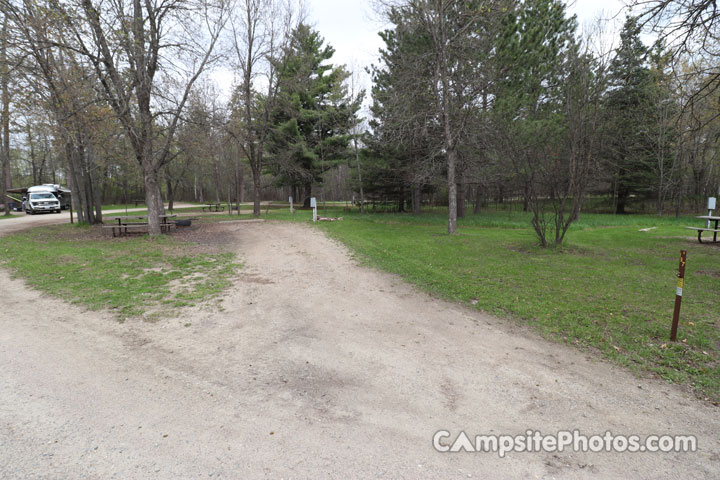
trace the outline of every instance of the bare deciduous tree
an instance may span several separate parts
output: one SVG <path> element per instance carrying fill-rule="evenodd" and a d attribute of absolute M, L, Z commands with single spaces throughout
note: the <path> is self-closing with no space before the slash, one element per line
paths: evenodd
<path fill-rule="evenodd" d="M 64 16 L 68 27 L 74 30 L 74 41 L 63 44 L 65 48 L 80 52 L 89 59 L 99 80 L 106 100 L 123 126 L 143 174 L 150 236 L 161 234 L 160 216 L 164 211 L 160 189 L 159 170 L 172 159 L 171 148 L 180 118 L 195 83 L 208 66 L 218 58 L 213 52 L 229 16 L 229 5 L 222 0 L 182 0 L 171 2 L 155 0 L 125 2 L 99 3 L 88 0 L 78 0 L 65 5 L 55 4 Z M 159 148 L 154 147 L 156 142 L 160 142 Z"/>
<path fill-rule="evenodd" d="M 259 216 L 266 140 L 272 125 L 270 114 L 274 107 L 278 91 L 278 83 L 283 66 L 282 57 L 291 32 L 304 16 L 301 3 L 295 8 L 290 0 L 240 0 L 236 11 L 231 20 L 236 65 L 240 72 L 240 82 L 234 100 L 232 122 L 229 131 L 235 139 L 239 148 L 250 164 L 253 180 L 253 216 Z"/>
<path fill-rule="evenodd" d="M 5 205 L 5 215 L 9 215 L 9 209 L 7 206 L 9 197 L 5 197 L 5 192 L 12 187 L 12 183 L 10 165 L 10 93 L 9 84 L 10 80 L 9 37 L 9 16 L 6 8 L 3 5 L 1 9 L 3 17 L 0 33 L 0 101 L 2 110 L 0 112 L 0 162 L 3 192 L 2 201 Z"/>

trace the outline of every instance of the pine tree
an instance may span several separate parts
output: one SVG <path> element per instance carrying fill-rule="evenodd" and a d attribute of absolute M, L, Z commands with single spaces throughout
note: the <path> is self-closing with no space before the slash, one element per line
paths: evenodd
<path fill-rule="evenodd" d="M 335 51 L 330 45 L 325 45 L 322 37 L 308 25 L 300 24 L 293 32 L 283 62 L 283 69 L 278 86 L 277 107 L 271 112 L 273 127 L 268 138 L 269 170 L 275 175 L 279 185 L 289 185 L 292 189 L 294 198 L 299 198 L 301 192 L 305 203 L 308 207 L 313 185 L 322 184 L 324 172 L 348 159 L 350 131 L 355 122 L 355 116 L 360 106 L 361 98 L 350 99 L 344 81 L 350 76 L 343 66 L 335 66 L 329 63 Z"/>
<path fill-rule="evenodd" d="M 371 111 L 374 119 L 370 123 L 373 133 L 367 140 L 369 155 L 366 165 L 366 177 L 370 186 L 368 192 L 378 198 L 395 200 L 400 211 L 404 211 L 404 204 L 408 194 L 412 196 L 414 213 L 420 213 L 420 200 L 424 185 L 442 164 L 438 146 L 442 143 L 435 107 L 436 100 L 432 82 L 435 72 L 430 38 L 414 20 L 411 8 L 396 8 L 388 11 L 388 18 L 394 27 L 379 33 L 386 46 L 380 51 L 381 65 L 372 67 L 373 82 Z"/>
<path fill-rule="evenodd" d="M 652 160 L 649 156 L 652 150 L 647 133 L 652 123 L 653 80 L 647 62 L 649 51 L 640 38 L 640 27 L 635 17 L 627 17 L 621 33 L 621 44 L 610 66 L 610 86 L 605 98 L 606 120 L 606 155 L 609 168 L 613 173 L 613 180 L 616 205 L 615 212 L 621 214 L 626 213 L 626 206 L 632 196 L 645 193 L 651 188 L 651 170 L 649 166 Z"/>
<path fill-rule="evenodd" d="M 576 63 L 578 47 L 574 38 L 576 26 L 575 17 L 566 17 L 565 4 L 558 0 L 525 0 L 505 16 L 495 59 L 498 74 L 497 97 L 493 107 L 493 115 L 498 133 L 497 150 L 508 158 L 523 188 L 525 210 L 533 212 L 532 224 L 542 245 L 547 246 L 548 225 L 555 231 L 556 243 L 561 243 L 566 227 L 563 218 L 564 200 L 555 203 L 558 198 L 565 199 L 567 194 L 567 182 L 561 181 L 568 172 L 558 167 L 568 156 L 568 84 L 572 65 Z M 553 205 L 553 218 L 549 223 L 545 217 L 547 198 Z"/>

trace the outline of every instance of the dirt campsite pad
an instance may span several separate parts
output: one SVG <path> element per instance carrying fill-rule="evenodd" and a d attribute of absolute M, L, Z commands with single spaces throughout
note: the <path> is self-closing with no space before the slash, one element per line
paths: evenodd
<path fill-rule="evenodd" d="M 642 379 L 573 348 L 546 341 L 524 328 L 423 294 L 394 277 L 356 264 L 347 250 L 312 227 L 287 222 L 217 224 L 245 264 L 218 309 L 201 306 L 184 310 L 179 317 L 152 323 L 134 320 L 119 324 L 111 314 L 86 311 L 29 289 L 1 270 L 2 312 L 0 321 L 0 478 L 539 478 L 720 478 L 720 416 L 717 408 L 678 388 L 651 378 Z M 469 434 L 524 434 L 529 428 L 547 434 L 576 429 L 585 434 L 696 435 L 697 453 L 651 453 L 513 452 L 500 459 L 495 453 L 442 453 L 433 449 L 433 435 L 440 430 Z M 0 223 L 0 231 L 11 231 L 12 220 Z"/>

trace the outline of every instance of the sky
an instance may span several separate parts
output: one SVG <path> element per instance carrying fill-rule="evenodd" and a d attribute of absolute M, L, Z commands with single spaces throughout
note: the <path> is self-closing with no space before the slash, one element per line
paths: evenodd
<path fill-rule="evenodd" d="M 370 78 L 364 71 L 365 67 L 377 62 L 379 49 L 384 45 L 378 34 L 385 26 L 379 15 L 373 10 L 373 0 L 306 0 L 307 20 L 336 51 L 331 63 L 347 65 L 348 70 L 358 72 L 360 87 L 370 91 Z M 608 40 L 612 42 L 616 37 L 624 19 L 622 0 L 567 0 L 569 14 L 576 14 L 581 28 L 599 17 L 607 20 Z M 229 90 L 231 79 L 229 72 L 222 72 L 214 76 L 222 90 Z"/>
<path fill-rule="evenodd" d="M 336 50 L 333 63 L 347 65 L 349 69 L 356 70 L 355 66 L 363 67 L 377 61 L 377 53 L 383 44 L 377 33 L 384 28 L 378 14 L 374 12 L 371 0 L 307 0 L 308 20 Z M 621 25 L 624 18 L 623 14 L 617 15 L 623 7 L 622 0 L 576 0 L 568 3 L 569 14 L 576 14 L 581 27 L 599 16 L 609 19 L 616 15 L 617 20 L 609 22 Z M 618 30 L 619 25 L 609 30 Z"/>

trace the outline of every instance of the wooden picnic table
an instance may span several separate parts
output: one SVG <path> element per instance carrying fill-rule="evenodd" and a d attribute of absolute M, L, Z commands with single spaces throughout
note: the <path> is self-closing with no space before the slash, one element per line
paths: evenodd
<path fill-rule="evenodd" d="M 109 219 L 113 220 L 117 220 L 118 226 L 121 226 L 123 223 L 123 221 L 132 220 L 142 220 L 147 218 L 147 216 L 142 215 L 138 215 L 134 216 L 132 215 L 129 215 L 125 216 L 119 216 L 109 217 Z"/>
<path fill-rule="evenodd" d="M 202 207 L 202 211 L 205 212 L 205 211 L 212 212 L 219 212 L 224 211 L 224 206 L 219 203 L 208 203 Z"/>
<path fill-rule="evenodd" d="M 105 228 L 111 228 L 113 236 L 119 235 L 123 233 L 127 235 L 130 230 L 145 230 L 148 226 L 148 222 L 128 222 L 128 220 L 145 220 L 149 217 L 146 215 L 127 215 L 121 216 L 108 217 L 112 220 L 117 220 L 117 225 L 106 226 Z M 161 223 L 161 231 L 169 231 L 171 226 L 175 225 L 167 220 L 178 216 L 174 214 L 169 215 L 165 214 L 159 216 Z"/>
<path fill-rule="evenodd" d="M 109 219 L 116 220 L 118 221 L 118 225 L 121 225 L 123 220 L 143 220 L 149 217 L 146 215 L 128 215 L 124 216 L 117 216 L 109 217 Z M 177 214 L 164 214 L 159 216 L 162 223 L 166 223 L 169 218 L 177 217 Z"/>
<path fill-rule="evenodd" d="M 719 225 L 720 221 L 720 216 L 702 215 L 695 218 L 707 220 L 706 227 L 687 227 L 685 228 L 697 231 L 698 235 L 698 242 L 703 243 L 701 236 L 703 232 L 713 232 L 713 243 L 717 243 L 717 236 L 720 231 Z M 714 228 L 710 228 L 710 223 L 714 221 Z"/>

